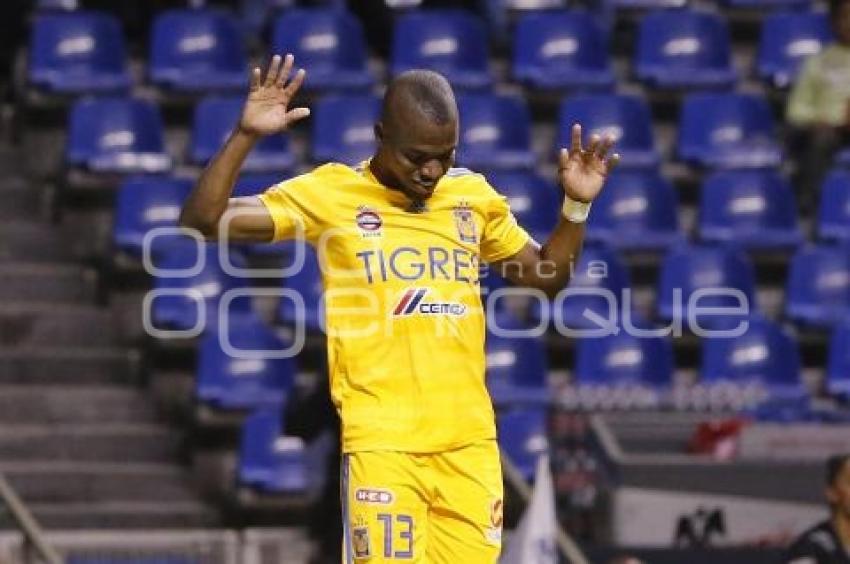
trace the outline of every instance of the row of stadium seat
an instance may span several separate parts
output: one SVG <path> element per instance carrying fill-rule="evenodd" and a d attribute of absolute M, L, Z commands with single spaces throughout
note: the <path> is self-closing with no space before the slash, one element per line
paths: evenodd
<path fill-rule="evenodd" d="M 121 28 L 114 16 L 98 12 L 45 13 L 35 17 L 30 43 L 29 82 L 45 92 L 66 94 L 126 92 L 132 85 Z M 210 10 L 174 10 L 160 13 L 153 24 L 147 61 L 149 81 L 167 91 L 202 92 L 245 89 L 248 56 L 237 18 L 225 12 Z M 640 23 L 633 67 L 637 78 L 653 88 L 731 88 L 740 76 L 732 64 L 730 35 L 724 17 L 714 13 L 686 10 L 650 12 Z M 581 10 L 525 15 L 516 26 L 512 70 L 513 79 L 532 88 L 611 90 L 617 83 L 610 62 L 609 35 L 591 14 Z M 324 91 L 368 89 L 377 82 L 367 66 L 367 50 L 361 22 L 345 11 L 319 8 L 284 11 L 275 22 L 270 46 L 274 53 L 292 52 L 309 74 L 304 88 Z M 429 12 L 403 14 L 397 22 L 390 68 L 392 75 L 410 68 L 432 68 L 441 72 L 459 89 L 481 89 L 493 85 L 485 26 L 474 15 L 463 12 Z M 818 52 L 832 37 L 825 13 L 775 13 L 764 18 L 757 60 L 757 74 L 774 86 L 788 86 L 804 58 Z"/>
<path fill-rule="evenodd" d="M 556 143 L 550 155 L 535 155 L 532 150 L 530 113 L 523 99 L 508 95 L 477 95 L 459 96 L 461 124 L 458 164 L 479 170 L 533 168 L 538 160 L 549 160 L 557 147 L 569 147 L 572 124 L 582 123 L 586 139 L 592 134 L 614 136 L 623 168 L 652 168 L 662 160 L 656 146 L 649 107 L 642 98 L 632 95 L 576 95 L 565 98 L 561 105 Z M 763 168 L 780 166 L 783 151 L 777 140 L 775 125 L 768 102 L 761 96 L 745 94 L 689 94 L 682 102 L 677 157 L 688 164 L 712 168 Z M 66 164 L 98 172 L 160 172 L 169 170 L 173 164 L 165 149 L 163 122 L 156 104 L 139 98 L 87 98 L 76 101 L 70 111 L 66 152 Z M 375 146 L 373 127 L 379 115 L 379 99 L 370 95 L 328 96 L 319 99 L 313 106 L 312 162 L 336 161 L 353 164 L 371 156 Z M 216 151 L 238 121 L 242 101 L 238 98 L 212 98 L 203 99 L 196 107 L 189 159 L 191 164 L 203 165 Z M 271 136 L 258 145 L 245 166 L 252 171 L 290 171 L 295 162 L 288 149 L 285 136 Z M 837 162 L 848 162 L 848 155 L 843 151 Z"/>

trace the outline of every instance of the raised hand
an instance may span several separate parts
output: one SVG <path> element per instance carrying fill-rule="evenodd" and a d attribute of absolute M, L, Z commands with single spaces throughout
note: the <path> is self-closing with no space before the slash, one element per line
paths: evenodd
<path fill-rule="evenodd" d="M 607 134 L 604 139 L 597 135 L 592 135 L 587 149 L 582 148 L 582 129 L 580 124 L 574 124 L 571 133 L 571 146 L 569 150 L 561 149 L 559 156 L 558 178 L 561 186 L 569 198 L 581 202 L 592 202 L 600 192 L 607 176 L 619 161 L 619 156 L 616 152 L 609 157 L 608 152 L 613 146 L 615 141 L 613 137 Z"/>
<path fill-rule="evenodd" d="M 303 69 L 298 70 L 292 80 L 286 83 L 293 67 L 294 57 L 288 53 L 282 62 L 280 55 L 274 55 L 263 80 L 261 68 L 256 67 L 252 70 L 250 90 L 243 109 L 239 126 L 242 131 L 254 135 L 269 135 L 287 130 L 295 122 L 308 116 L 311 112 L 307 107 L 287 108 L 303 82 L 305 74 Z"/>

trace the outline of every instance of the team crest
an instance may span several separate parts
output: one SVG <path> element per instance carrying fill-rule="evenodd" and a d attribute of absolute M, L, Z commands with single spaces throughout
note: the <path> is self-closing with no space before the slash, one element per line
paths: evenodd
<path fill-rule="evenodd" d="M 353 555 L 355 559 L 365 559 L 370 557 L 371 553 L 368 529 L 366 526 L 361 526 L 352 528 L 352 543 Z"/>
<path fill-rule="evenodd" d="M 369 237 L 380 237 L 382 234 L 381 230 L 382 226 L 382 219 L 379 214 L 375 210 L 364 205 L 360 205 L 357 209 L 355 220 L 361 234 L 364 238 Z"/>
<path fill-rule="evenodd" d="M 473 211 L 470 205 L 465 201 L 461 201 L 453 210 L 454 219 L 460 241 L 468 243 L 477 243 L 477 233 L 473 215 Z"/>

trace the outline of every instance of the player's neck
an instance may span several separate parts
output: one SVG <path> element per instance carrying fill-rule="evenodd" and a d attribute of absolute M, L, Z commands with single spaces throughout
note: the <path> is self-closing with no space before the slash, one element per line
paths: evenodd
<path fill-rule="evenodd" d="M 836 511 L 831 518 L 833 528 L 838 538 L 845 550 L 850 549 L 850 518 L 838 511 Z"/>
<path fill-rule="evenodd" d="M 398 191 L 399 189 L 396 185 L 395 180 L 392 175 L 383 165 L 378 155 L 374 156 L 369 163 L 369 168 L 372 174 L 379 183 L 390 189 Z"/>

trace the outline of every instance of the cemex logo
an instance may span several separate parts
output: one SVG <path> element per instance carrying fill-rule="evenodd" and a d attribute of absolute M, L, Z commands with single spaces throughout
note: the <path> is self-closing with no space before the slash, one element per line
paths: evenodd
<path fill-rule="evenodd" d="M 455 302 L 437 302 L 425 301 L 426 296 L 431 288 L 409 288 L 404 293 L 393 311 L 393 316 L 408 316 L 416 314 L 431 315 L 449 315 L 458 316 L 463 315 L 466 311 L 466 307 L 464 304 Z"/>

